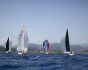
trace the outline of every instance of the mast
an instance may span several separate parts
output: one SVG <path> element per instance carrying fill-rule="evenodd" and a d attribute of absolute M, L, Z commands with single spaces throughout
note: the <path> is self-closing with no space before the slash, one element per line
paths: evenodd
<path fill-rule="evenodd" d="M 4 50 L 9 51 L 9 36 L 6 43 L 6 49 Z"/>
<path fill-rule="evenodd" d="M 69 39 L 68 30 L 67 28 L 65 40 L 66 50 L 68 53 L 70 50 L 70 46 Z"/>

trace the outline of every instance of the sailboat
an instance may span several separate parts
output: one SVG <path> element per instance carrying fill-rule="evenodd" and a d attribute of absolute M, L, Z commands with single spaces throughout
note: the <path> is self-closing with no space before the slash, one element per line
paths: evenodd
<path fill-rule="evenodd" d="M 74 55 L 74 52 L 70 50 L 70 46 L 69 39 L 68 30 L 67 28 L 66 33 L 62 39 L 61 42 L 62 48 L 63 46 L 64 53 L 66 53 L 70 55 Z"/>
<path fill-rule="evenodd" d="M 9 36 L 6 43 L 6 49 L 5 50 L 7 54 L 9 51 Z"/>
<path fill-rule="evenodd" d="M 18 37 L 18 43 L 17 48 L 18 54 L 22 54 L 27 52 L 28 44 L 28 38 L 27 33 L 24 27 L 23 27 L 21 31 L 19 36 Z"/>
<path fill-rule="evenodd" d="M 45 54 L 48 54 L 49 46 L 49 41 L 47 40 L 46 39 L 43 43 L 43 48 L 45 52 Z"/>

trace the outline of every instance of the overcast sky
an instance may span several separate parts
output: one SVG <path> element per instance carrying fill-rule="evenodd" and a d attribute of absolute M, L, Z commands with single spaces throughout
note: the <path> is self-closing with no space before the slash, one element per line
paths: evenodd
<path fill-rule="evenodd" d="M 46 39 L 48 39 L 50 43 L 56 43 L 54 42 L 60 43 L 61 39 L 67 28 L 68 28 L 69 32 L 70 42 L 72 44 L 79 44 L 88 43 L 88 0 L 0 0 L 0 45 L 3 45 L 5 41 L 6 41 L 9 36 L 11 41 L 12 40 L 13 45 L 16 45 L 17 43 L 17 38 L 23 26 L 24 26 L 27 32 L 29 39 L 29 43 L 43 44 L 41 43 Z"/>

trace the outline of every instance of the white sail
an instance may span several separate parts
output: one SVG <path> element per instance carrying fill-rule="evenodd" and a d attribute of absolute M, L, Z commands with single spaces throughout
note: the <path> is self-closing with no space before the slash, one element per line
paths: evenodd
<path fill-rule="evenodd" d="M 65 32 L 61 39 L 61 43 L 64 54 L 66 51 L 65 39 L 65 37 L 66 33 Z"/>
<path fill-rule="evenodd" d="M 27 33 L 24 27 L 23 27 L 18 38 L 18 39 L 17 51 L 20 51 L 27 52 L 28 44 L 28 38 Z"/>
<path fill-rule="evenodd" d="M 11 51 L 12 45 L 12 41 L 9 41 L 9 51 Z"/>

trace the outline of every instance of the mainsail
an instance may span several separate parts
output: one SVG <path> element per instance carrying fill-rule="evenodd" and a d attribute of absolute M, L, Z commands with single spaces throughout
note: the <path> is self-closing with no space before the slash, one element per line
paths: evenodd
<path fill-rule="evenodd" d="M 12 41 L 10 39 L 9 41 L 9 51 L 11 51 L 12 45 Z"/>
<path fill-rule="evenodd" d="M 28 44 L 28 38 L 27 33 L 24 27 L 23 27 L 18 38 L 18 39 L 17 51 L 20 51 L 27 52 Z"/>
<path fill-rule="evenodd" d="M 5 51 L 9 51 L 9 36 L 6 43 L 6 47 Z"/>
<path fill-rule="evenodd" d="M 64 52 L 69 52 L 70 50 L 70 45 L 69 40 L 68 29 L 67 29 L 65 34 L 61 40 L 61 44 L 63 48 Z"/>
<path fill-rule="evenodd" d="M 68 30 L 67 28 L 65 40 L 66 50 L 68 53 L 70 51 L 70 47 L 69 40 Z"/>

